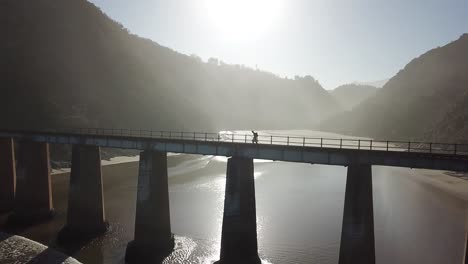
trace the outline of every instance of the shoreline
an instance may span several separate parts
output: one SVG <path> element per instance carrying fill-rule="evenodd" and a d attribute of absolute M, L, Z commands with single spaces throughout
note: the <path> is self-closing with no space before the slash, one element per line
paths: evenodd
<path fill-rule="evenodd" d="M 468 174 L 458 173 L 448 171 L 444 171 L 420 169 L 411 169 L 410 178 L 417 181 L 435 188 L 463 201 L 468 204 Z M 168 169 L 173 169 L 184 162 L 194 161 L 200 158 L 200 155 L 188 154 L 178 154 L 168 153 Z M 121 156 L 112 158 L 109 160 L 102 160 L 101 167 L 112 166 L 135 163 L 139 161 L 139 156 L 132 156 L 128 157 Z M 71 168 L 64 168 L 60 169 L 53 169 L 51 175 L 55 176 L 56 175 L 66 174 L 70 173 Z M 170 177 L 173 181 L 180 182 L 179 175 L 184 173 L 177 173 Z M 195 171 L 199 169 L 195 168 L 192 170 Z M 211 159 L 207 162 L 210 163 Z"/>
<path fill-rule="evenodd" d="M 105 166 L 122 164 L 127 163 L 138 162 L 139 160 L 139 155 L 135 155 L 137 156 L 120 156 L 114 157 L 108 160 L 103 159 L 102 161 L 101 159 L 101 167 Z M 197 155 L 186 154 L 168 153 L 167 158 L 168 156 L 168 167 L 179 159 L 188 160 L 192 159 L 190 158 L 185 158 L 181 156 L 188 156 L 192 157 Z M 69 173 L 71 172 L 71 168 L 69 167 L 65 167 L 67 168 L 53 169 L 51 171 L 51 176 Z"/>
<path fill-rule="evenodd" d="M 464 179 L 464 177 L 460 177 L 452 176 L 453 172 L 447 171 L 443 171 L 420 169 L 412 169 L 413 173 L 410 174 L 410 178 L 419 182 L 427 185 L 445 193 L 451 196 L 464 202 L 467 207 L 468 205 L 468 180 Z"/>

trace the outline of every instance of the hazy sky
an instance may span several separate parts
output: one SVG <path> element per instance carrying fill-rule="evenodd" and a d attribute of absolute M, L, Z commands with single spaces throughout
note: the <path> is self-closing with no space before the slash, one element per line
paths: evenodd
<path fill-rule="evenodd" d="M 374 81 L 392 77 L 413 58 L 431 49 L 457 39 L 463 33 L 468 33 L 468 0 L 208 0 L 91 0 L 111 17 L 121 23 L 132 32 L 182 53 L 200 55 L 205 61 L 210 57 L 215 57 L 232 64 L 242 64 L 270 71 L 281 76 L 312 75 L 327 89 L 332 89 L 339 85 L 356 81 Z"/>

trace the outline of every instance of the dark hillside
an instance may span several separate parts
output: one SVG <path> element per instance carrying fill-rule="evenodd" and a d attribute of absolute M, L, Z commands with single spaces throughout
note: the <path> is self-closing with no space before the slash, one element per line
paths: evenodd
<path fill-rule="evenodd" d="M 450 142 L 463 143 L 468 144 L 468 86 L 464 95 L 461 95 L 459 99 L 453 104 L 448 112 L 443 119 L 436 123 L 434 127 L 427 131 L 425 138 L 437 142 Z"/>
<path fill-rule="evenodd" d="M 272 74 L 239 66 L 220 63 L 204 63 L 195 57 L 184 55 L 151 41 L 131 34 L 122 26 L 108 17 L 92 4 L 82 0 L 2 0 L 0 4 L 2 36 L 0 44 L 1 67 L 0 84 L 2 95 L 0 99 L 0 117 L 2 127 L 13 128 L 88 127 L 113 127 L 194 130 L 207 130 L 245 128 L 306 128 L 340 110 L 333 98 L 311 77 L 292 80 L 280 78 Z"/>
<path fill-rule="evenodd" d="M 322 123 L 322 129 L 381 138 L 404 139 L 427 139 L 432 137 L 431 133 L 437 131 L 437 138 L 446 140 L 455 135 L 455 130 L 446 129 L 456 124 L 448 124 L 449 120 L 456 120 L 458 127 L 467 126 L 466 118 L 463 114 L 468 106 L 462 99 L 468 90 L 468 34 L 464 34 L 457 40 L 445 46 L 434 49 L 413 60 L 373 96 L 355 107 L 352 111 L 340 114 Z M 468 140 L 468 133 L 463 136 L 453 138 L 459 140 Z"/>

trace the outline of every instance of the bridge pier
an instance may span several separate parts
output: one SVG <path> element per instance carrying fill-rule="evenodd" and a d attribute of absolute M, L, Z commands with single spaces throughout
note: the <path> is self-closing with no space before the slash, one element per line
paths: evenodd
<path fill-rule="evenodd" d="M 167 166 L 167 153 L 163 152 L 155 152 L 146 150 L 140 153 L 137 199 L 134 240 L 127 245 L 125 260 L 130 263 L 148 263 L 150 259 L 153 262 L 163 261 L 172 251 L 174 247 L 174 237 L 171 232 L 170 221 L 169 200 Z"/>
<path fill-rule="evenodd" d="M 105 219 L 105 214 L 103 192 L 103 187 L 101 167 L 100 148 L 96 146 L 74 145 L 72 151 L 72 160 L 68 200 L 67 224 L 59 233 L 58 238 L 60 242 L 68 242 L 91 238 L 107 231 L 108 225 Z"/>
<path fill-rule="evenodd" d="M 465 234 L 465 245 L 464 249 L 465 251 L 464 258 L 462 263 L 464 264 L 468 264 L 468 231 L 466 231 Z"/>
<path fill-rule="evenodd" d="M 233 157 L 228 160 L 227 169 L 225 197 L 223 218 L 220 260 L 216 263 L 228 264 L 233 263 L 257 264 L 261 263 L 258 253 L 256 221 L 255 191 L 254 180 L 254 170 L 253 159 L 249 158 Z"/>
<path fill-rule="evenodd" d="M 345 196 L 341 241 L 340 247 L 339 264 L 349 264 L 353 263 L 368 264 L 375 264 L 375 258 L 374 230 L 373 207 L 372 182 L 372 170 L 371 165 L 356 164 L 352 164 L 348 166 Z"/>
<path fill-rule="evenodd" d="M 49 147 L 48 143 L 43 143 L 28 141 L 23 141 L 19 143 L 17 168 L 16 173 L 17 178 L 15 200 L 13 213 L 8 220 L 12 223 L 24 223 L 26 224 L 51 218 L 53 215 L 53 209 L 50 172 Z"/>
<path fill-rule="evenodd" d="M 463 264 L 468 264 L 468 208 L 465 212 L 465 238 L 464 251 Z"/>
<path fill-rule="evenodd" d="M 6 212 L 13 209 L 15 192 L 16 184 L 16 175 L 15 162 L 14 145 L 12 137 L 7 139 L 2 138 L 0 141 L 0 212 Z"/>

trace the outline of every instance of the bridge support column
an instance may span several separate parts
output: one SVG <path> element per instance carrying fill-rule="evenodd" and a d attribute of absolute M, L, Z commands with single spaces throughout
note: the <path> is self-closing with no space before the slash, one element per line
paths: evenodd
<path fill-rule="evenodd" d="M 17 185 L 15 198 L 13 215 L 9 219 L 11 223 L 21 223 L 26 224 L 51 218 L 53 215 L 53 210 L 50 173 L 49 146 L 47 143 L 42 143 L 27 141 L 21 141 L 19 145 L 18 161 L 16 174 L 17 178 Z"/>
<path fill-rule="evenodd" d="M 468 210 L 466 210 L 465 215 L 465 241 L 464 250 L 465 252 L 462 264 L 468 264 Z"/>
<path fill-rule="evenodd" d="M 161 261 L 165 258 L 172 252 L 174 245 L 174 237 L 171 232 L 170 221 L 169 200 L 167 166 L 167 153 L 161 152 L 144 151 L 140 153 L 137 199 L 134 240 L 128 244 L 126 252 L 125 261 L 132 263 L 148 263 L 150 260 L 154 262 Z"/>
<path fill-rule="evenodd" d="M 349 264 L 353 263 L 368 264 L 375 264 L 375 258 L 374 232 L 373 209 L 372 180 L 372 174 L 371 165 L 352 164 L 348 166 L 345 198 L 341 240 L 339 260 L 339 264 Z"/>
<path fill-rule="evenodd" d="M 14 151 L 14 146 L 13 139 L 9 138 L 10 139 L 0 139 L 0 212 L 6 212 L 12 209 L 14 204 L 14 200 L 16 184 L 15 156 Z"/>
<path fill-rule="evenodd" d="M 256 221 L 255 189 L 254 182 L 254 169 L 253 160 L 249 158 L 232 157 L 227 162 L 227 171 L 224 210 L 222 227 L 221 250 L 220 259 L 217 263 L 236 263 L 256 264 L 261 263 L 258 253 Z"/>
<path fill-rule="evenodd" d="M 59 233 L 58 238 L 60 242 L 70 242 L 83 239 L 88 239 L 107 231 L 108 224 L 105 220 L 105 215 L 101 167 L 100 148 L 96 146 L 74 145 L 72 151 L 72 161 L 68 200 L 67 224 Z"/>
<path fill-rule="evenodd" d="M 465 245 L 464 249 L 465 249 L 464 259 L 462 263 L 464 264 L 468 264 L 468 231 L 465 231 Z"/>

